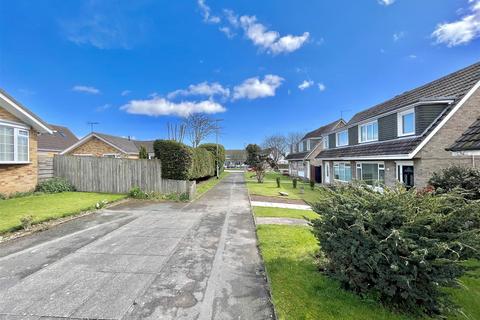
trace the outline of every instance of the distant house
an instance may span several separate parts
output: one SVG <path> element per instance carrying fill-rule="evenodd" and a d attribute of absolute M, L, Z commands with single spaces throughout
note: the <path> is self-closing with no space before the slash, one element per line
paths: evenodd
<path fill-rule="evenodd" d="M 480 160 L 480 116 L 455 142 L 447 150 L 452 152 L 453 156 L 467 156 L 471 157 L 471 164 L 474 168 L 476 167 L 480 167 L 480 163 L 476 163 L 476 157 Z M 480 102 L 478 106 L 480 109 Z"/>
<path fill-rule="evenodd" d="M 48 124 L 4 91 L 0 89 L 0 194 L 11 194 L 17 192 L 26 192 L 34 189 L 37 183 L 38 169 L 38 148 L 37 146 L 39 134 L 53 134 L 53 131 Z"/>
<path fill-rule="evenodd" d="M 328 184 L 349 182 L 353 180 L 362 180 L 369 184 L 383 184 L 391 186 L 399 182 L 407 186 L 424 187 L 434 172 L 453 164 L 460 165 L 472 164 L 472 159 L 468 152 L 461 153 L 465 147 L 475 148 L 461 142 L 453 144 L 474 121 L 480 117 L 480 62 L 468 67 L 427 84 L 399 95 L 378 105 L 358 113 L 343 127 L 332 131 L 328 136 L 328 147 L 320 152 L 315 158 L 323 163 L 323 182 Z M 470 139 L 474 136 L 467 132 L 463 139 Z M 457 152 L 456 157 L 448 150 L 449 146 L 451 151 Z M 475 125 L 472 130 L 476 130 Z"/>
<path fill-rule="evenodd" d="M 68 148 L 80 140 L 66 127 L 57 125 L 49 124 L 49 126 L 52 130 L 54 134 L 40 134 L 38 138 L 38 152 L 40 156 L 53 157 L 54 154 L 59 154 L 64 150 Z"/>
<path fill-rule="evenodd" d="M 244 165 L 247 158 L 247 155 L 246 150 L 242 149 L 233 149 L 229 150 L 225 150 L 225 167 L 229 168 L 236 167 L 240 167 Z"/>
<path fill-rule="evenodd" d="M 62 155 L 88 156 L 101 157 L 121 158 L 138 159 L 141 145 L 145 147 L 150 158 L 154 158 L 153 141 L 142 141 L 100 133 L 92 132 L 77 142 L 61 152 Z"/>
<path fill-rule="evenodd" d="M 344 126 L 346 122 L 342 119 L 340 119 L 309 132 L 297 143 L 290 146 L 290 153 L 284 158 L 288 161 L 289 169 L 289 175 L 315 181 L 319 183 L 322 183 L 321 172 L 322 174 L 321 165 L 321 161 L 316 161 L 315 157 L 324 147 L 324 139 L 328 134 L 331 131 Z"/>

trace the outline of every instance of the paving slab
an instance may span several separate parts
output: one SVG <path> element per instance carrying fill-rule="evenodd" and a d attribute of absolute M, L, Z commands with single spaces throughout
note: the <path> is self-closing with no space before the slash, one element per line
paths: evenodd
<path fill-rule="evenodd" d="M 273 224 L 274 225 L 285 225 L 304 226 L 308 226 L 309 224 L 306 220 L 302 219 L 291 218 L 275 217 L 256 217 L 255 220 L 257 225 Z"/>
<path fill-rule="evenodd" d="M 179 319 L 273 319 L 273 310 L 262 263 L 257 247 L 254 223 L 242 173 L 232 173 L 201 198 L 191 203 L 170 203 L 136 202 L 123 204 L 87 218 L 69 222 L 46 231 L 0 245 L 0 319 Z"/>
<path fill-rule="evenodd" d="M 282 208 L 288 209 L 305 210 L 312 210 L 312 208 L 308 205 L 294 204 L 282 203 L 272 202 L 256 201 L 252 201 L 251 204 L 253 206 L 263 207 Z"/>

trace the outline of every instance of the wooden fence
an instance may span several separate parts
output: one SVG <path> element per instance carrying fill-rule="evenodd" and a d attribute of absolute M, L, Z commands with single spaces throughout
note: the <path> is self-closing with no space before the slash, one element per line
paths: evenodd
<path fill-rule="evenodd" d="M 38 156 L 38 182 L 48 179 L 52 178 L 54 176 L 53 161 L 53 157 L 48 155 L 46 155 L 39 153 Z"/>
<path fill-rule="evenodd" d="M 194 198 L 195 188 L 195 182 L 178 180 L 162 179 L 161 172 L 161 160 L 131 159 L 105 158 L 97 157 L 63 156 L 55 155 L 54 160 L 54 172 L 55 176 L 64 178 L 72 183 L 78 191 L 116 193 L 127 193 L 134 187 L 138 187 L 144 191 L 151 192 L 153 191 L 166 194 L 173 193 L 188 193 L 191 198 Z"/>

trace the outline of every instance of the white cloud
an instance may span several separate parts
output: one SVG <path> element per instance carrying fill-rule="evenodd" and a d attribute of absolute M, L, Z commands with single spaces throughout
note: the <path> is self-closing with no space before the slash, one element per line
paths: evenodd
<path fill-rule="evenodd" d="M 232 29 L 231 28 L 227 26 L 222 26 L 224 27 L 220 27 L 219 30 L 224 33 L 227 37 L 227 38 L 231 39 L 231 38 L 235 37 L 236 33 L 232 31 Z"/>
<path fill-rule="evenodd" d="M 269 74 L 265 76 L 263 80 L 261 80 L 257 77 L 250 78 L 246 80 L 241 84 L 234 87 L 233 90 L 233 100 L 236 100 L 245 98 L 250 100 L 260 98 L 275 96 L 276 90 L 282 83 L 284 79 L 276 75 Z"/>
<path fill-rule="evenodd" d="M 448 23 L 442 23 L 438 25 L 432 35 L 436 40 L 436 44 L 445 44 L 449 47 L 452 47 L 469 43 L 480 36 L 480 0 L 469 0 L 472 5 L 468 14 L 462 17 L 460 20 Z"/>
<path fill-rule="evenodd" d="M 411 54 L 407 57 L 410 59 L 412 59 L 412 60 L 417 58 L 417 55 L 413 54 Z"/>
<path fill-rule="evenodd" d="M 105 111 L 111 107 L 111 105 L 109 104 L 104 104 L 104 105 L 97 107 L 96 110 L 97 112 L 101 112 Z"/>
<path fill-rule="evenodd" d="M 297 50 L 309 39 L 309 32 L 305 32 L 300 36 L 287 35 L 281 37 L 278 32 L 269 30 L 262 24 L 257 22 L 257 18 L 254 16 L 241 16 L 239 19 L 240 25 L 244 31 L 247 38 L 249 38 L 255 45 L 272 54 L 289 53 Z"/>
<path fill-rule="evenodd" d="M 398 32 L 393 34 L 393 38 L 394 42 L 398 42 L 400 40 L 405 37 L 405 32 L 401 31 L 402 32 Z"/>
<path fill-rule="evenodd" d="M 212 97 L 216 95 L 218 96 L 227 97 L 230 95 L 230 89 L 224 87 L 220 84 L 216 82 L 210 84 L 207 82 L 202 82 L 202 83 L 191 85 L 186 89 L 175 90 L 175 91 L 169 93 L 167 96 L 170 100 L 178 96 L 205 96 Z"/>
<path fill-rule="evenodd" d="M 73 91 L 85 93 L 92 94 L 99 94 L 100 92 L 100 90 L 94 87 L 90 86 L 79 85 L 75 85 L 72 89 Z"/>
<path fill-rule="evenodd" d="M 119 94 L 122 96 L 126 96 L 130 94 L 132 92 L 129 90 L 124 90 Z"/>
<path fill-rule="evenodd" d="M 198 0 L 197 2 L 200 9 L 202 13 L 204 22 L 215 24 L 217 24 L 221 22 L 221 21 L 220 17 L 216 16 L 211 14 L 211 9 L 205 2 L 205 0 Z"/>
<path fill-rule="evenodd" d="M 321 92 L 325 91 L 326 90 L 326 86 L 322 83 L 318 83 L 318 87 Z"/>
<path fill-rule="evenodd" d="M 303 91 L 304 90 L 312 86 L 313 84 L 314 86 L 314 82 L 310 80 L 304 80 L 298 87 L 299 89 Z"/>
<path fill-rule="evenodd" d="M 211 100 L 206 100 L 198 102 L 184 101 L 176 103 L 160 97 L 155 97 L 145 100 L 133 100 L 120 108 L 128 113 L 133 114 L 153 116 L 166 116 L 170 115 L 182 117 L 186 117 L 191 114 L 198 113 L 202 113 L 213 114 L 227 111 L 222 105 Z"/>
<path fill-rule="evenodd" d="M 379 4 L 387 6 L 391 5 L 397 0 L 377 0 Z"/>

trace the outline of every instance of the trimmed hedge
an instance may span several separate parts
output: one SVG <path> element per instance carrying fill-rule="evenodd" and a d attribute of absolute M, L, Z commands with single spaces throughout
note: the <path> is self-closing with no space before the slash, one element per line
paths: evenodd
<path fill-rule="evenodd" d="M 167 179 L 182 180 L 195 180 L 216 175 L 215 174 L 215 156 L 209 151 L 211 147 L 207 144 L 206 147 L 192 148 L 176 141 L 164 140 L 156 140 L 154 143 L 154 150 L 156 158 L 161 160 L 162 176 Z M 224 150 L 222 145 L 219 149 Z"/>
<path fill-rule="evenodd" d="M 210 153 L 207 149 L 203 148 L 194 148 L 193 151 L 193 162 L 189 172 L 189 180 L 195 180 L 207 177 L 215 176 L 215 159 L 214 155 Z"/>
<path fill-rule="evenodd" d="M 213 143 L 206 143 L 208 144 L 203 144 L 199 146 L 199 148 L 203 148 L 208 150 L 215 158 L 218 163 L 220 171 L 220 173 L 223 172 L 224 168 L 225 158 L 225 149 L 223 145 L 218 144 L 218 158 L 216 157 L 217 153 L 217 144 Z"/>
<path fill-rule="evenodd" d="M 321 246 L 321 250 L 326 259 L 324 267 L 327 274 L 340 281 L 344 288 L 365 296 L 375 297 L 383 303 L 397 310 L 418 315 L 425 314 L 431 316 L 445 314 L 456 308 L 441 287 L 454 287 L 458 285 L 458 278 L 466 271 L 461 263 L 471 258 L 478 258 L 480 250 L 480 203 L 466 200 L 457 193 L 449 193 L 442 195 L 434 195 L 426 193 L 418 193 L 414 190 L 407 191 L 403 188 L 385 189 L 382 193 L 376 192 L 365 186 L 344 186 L 325 190 L 326 197 L 314 206 L 314 211 L 320 214 L 320 219 L 313 221 L 313 231 Z"/>
<path fill-rule="evenodd" d="M 193 163 L 193 149 L 179 142 L 168 140 L 156 140 L 154 143 L 154 147 L 155 157 L 161 160 L 162 177 L 167 179 L 182 180 L 189 180 L 190 178 L 189 174 Z"/>

